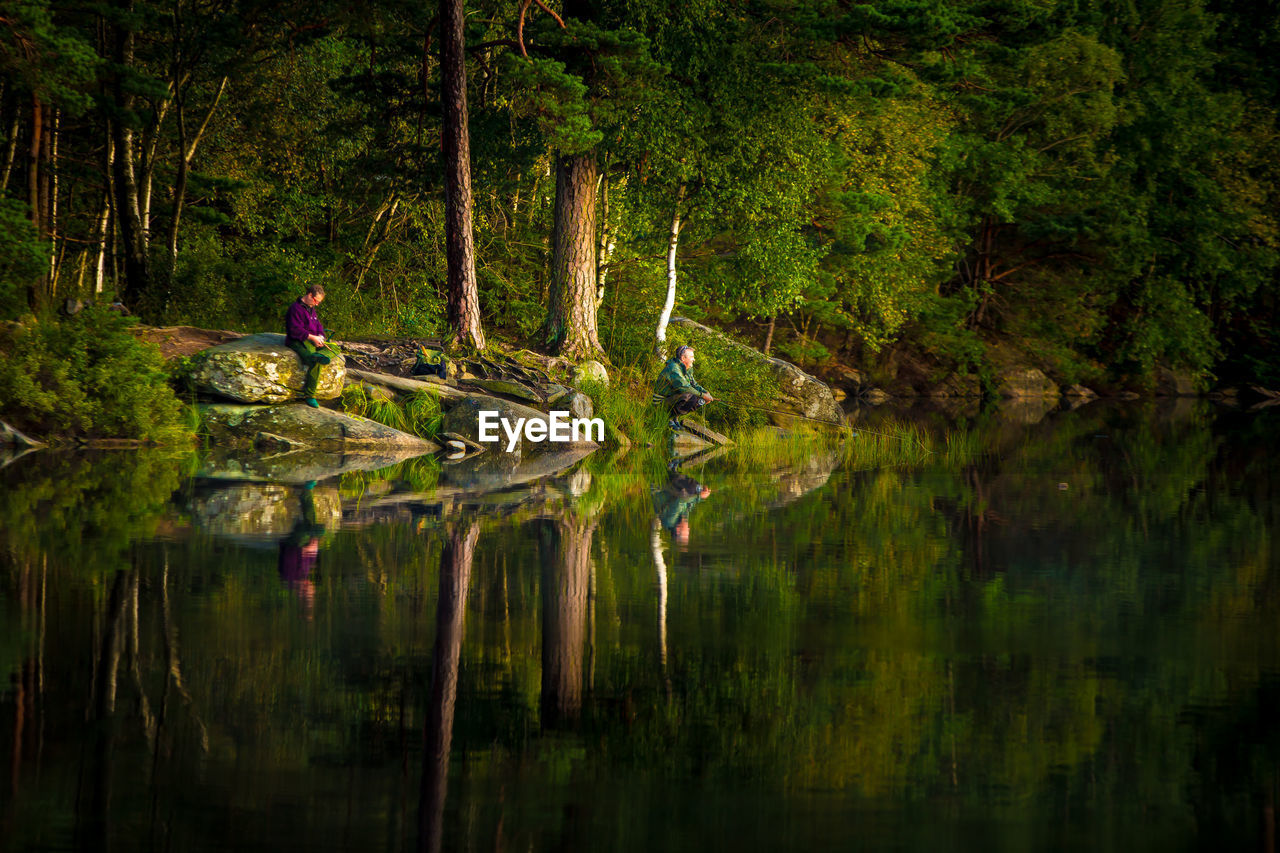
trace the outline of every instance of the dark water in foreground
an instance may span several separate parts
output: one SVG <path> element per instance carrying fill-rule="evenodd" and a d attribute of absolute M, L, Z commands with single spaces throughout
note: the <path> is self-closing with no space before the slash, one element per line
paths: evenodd
<path fill-rule="evenodd" d="M 0 470 L 0 842 L 2 850 L 519 850 L 1087 850 L 1272 849 L 1280 768 L 1280 564 L 1270 546 L 1278 532 L 1276 414 L 1228 414 L 1185 404 L 1178 410 L 1092 406 L 1026 427 L 996 417 L 973 424 L 973 453 L 916 466 L 867 468 L 826 454 L 796 462 L 732 453 L 668 477 L 661 461 L 590 459 L 577 472 L 503 494 L 461 495 L 420 467 L 350 476 L 314 487 L 193 480 L 191 460 L 164 454 L 34 455 Z"/>

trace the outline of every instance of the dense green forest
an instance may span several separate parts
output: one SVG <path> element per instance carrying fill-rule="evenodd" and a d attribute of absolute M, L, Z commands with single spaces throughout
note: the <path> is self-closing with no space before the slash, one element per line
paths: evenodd
<path fill-rule="evenodd" d="M 257 0 L 17 0 L 0 12 L 0 313 L 49 315 L 70 298 L 122 301 L 147 322 L 271 329 L 304 283 L 327 286 L 326 319 L 340 336 L 461 334 L 460 324 L 556 352 L 633 363 L 650 350 L 670 287 L 677 312 L 733 329 L 756 345 L 812 366 L 837 361 L 876 371 L 907 357 L 979 375 L 1004 358 L 1034 362 L 1059 380 L 1142 387 L 1159 364 L 1226 381 L 1280 382 L 1276 303 L 1279 256 L 1276 50 L 1280 37 L 1276 5 L 1224 0 L 894 0 L 869 5 L 817 0 L 598 1 L 294 3 Z M 479 318 L 447 310 L 451 268 L 476 286 Z M 465 40 L 465 86 L 442 79 L 442 47 Z M 470 270 L 446 258 L 471 218 Z"/>

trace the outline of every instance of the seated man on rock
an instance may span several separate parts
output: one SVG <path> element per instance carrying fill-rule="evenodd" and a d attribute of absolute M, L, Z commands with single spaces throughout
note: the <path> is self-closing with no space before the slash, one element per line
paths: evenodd
<path fill-rule="evenodd" d="M 668 425 L 673 429 L 681 429 L 685 426 L 678 416 L 692 412 L 715 398 L 695 381 L 692 370 L 695 359 L 694 349 L 686 344 L 678 347 L 673 357 L 667 361 L 654 384 L 654 402 L 662 402 L 672 417 Z"/>
<path fill-rule="evenodd" d="M 325 299 L 325 290 L 320 284 L 311 284 L 303 295 L 290 306 L 285 317 L 286 344 L 297 353 L 303 365 L 307 370 L 304 389 L 305 404 L 318 409 L 319 404 L 315 397 L 319 383 L 321 367 L 330 363 L 332 355 L 338 352 L 325 338 L 326 331 L 320 323 L 316 309 Z"/>

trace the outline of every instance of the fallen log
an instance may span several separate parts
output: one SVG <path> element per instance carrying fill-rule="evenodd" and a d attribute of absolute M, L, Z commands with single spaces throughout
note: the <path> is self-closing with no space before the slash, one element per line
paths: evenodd
<path fill-rule="evenodd" d="M 349 378 L 390 388 L 407 393 L 425 392 L 434 394 L 439 397 L 460 398 L 469 396 L 467 393 L 438 381 L 428 381 L 411 379 L 352 368 L 348 368 L 347 374 Z"/>

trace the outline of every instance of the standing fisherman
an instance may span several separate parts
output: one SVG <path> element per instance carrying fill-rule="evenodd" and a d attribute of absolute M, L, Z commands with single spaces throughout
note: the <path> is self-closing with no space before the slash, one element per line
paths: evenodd
<path fill-rule="evenodd" d="M 669 426 L 673 429 L 683 429 L 684 425 L 679 419 L 680 415 L 692 412 L 714 399 L 710 393 L 695 381 L 692 370 L 695 359 L 694 349 L 686 344 L 678 347 L 674 356 L 668 360 L 654 384 L 654 402 L 661 402 L 666 406 L 671 416 Z"/>
<path fill-rule="evenodd" d="M 311 284 L 303 295 L 290 306 L 285 317 L 286 344 L 298 354 L 303 366 L 307 370 L 304 388 L 305 404 L 317 409 L 319 405 L 315 397 L 319 382 L 321 366 L 331 363 L 331 354 L 337 351 L 326 340 L 326 331 L 320 323 L 316 309 L 325 299 L 325 290 L 320 284 Z"/>

